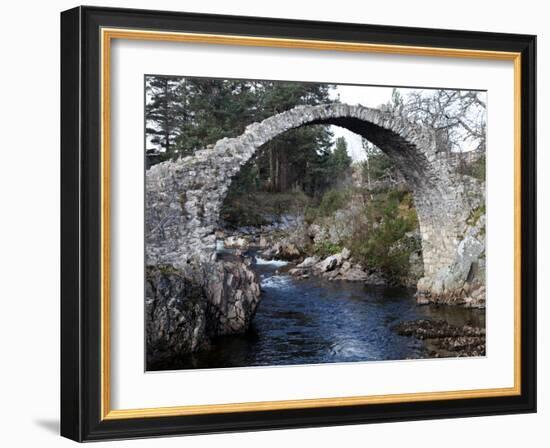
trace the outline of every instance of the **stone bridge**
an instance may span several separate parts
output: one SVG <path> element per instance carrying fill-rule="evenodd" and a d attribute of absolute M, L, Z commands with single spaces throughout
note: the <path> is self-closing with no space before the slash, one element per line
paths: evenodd
<path fill-rule="evenodd" d="M 345 128 L 366 138 L 387 154 L 406 179 L 414 199 L 419 221 L 422 243 L 425 278 L 420 281 L 419 288 L 429 291 L 435 287 L 437 295 L 445 289 L 444 280 L 457 260 L 461 239 L 467 227 L 466 222 L 472 207 L 468 202 L 464 184 L 447 161 L 443 151 L 438 150 L 434 132 L 389 111 L 344 104 L 327 104 L 315 106 L 299 106 L 248 126 L 243 134 L 235 138 L 223 138 L 213 148 L 198 150 L 191 156 L 154 165 L 146 174 L 146 249 L 147 264 L 171 264 L 179 268 L 196 260 L 206 260 L 215 258 L 215 232 L 219 224 L 220 210 L 233 178 L 241 168 L 265 143 L 291 129 L 313 124 L 334 125 Z M 460 273 L 461 278 L 468 274 Z"/>

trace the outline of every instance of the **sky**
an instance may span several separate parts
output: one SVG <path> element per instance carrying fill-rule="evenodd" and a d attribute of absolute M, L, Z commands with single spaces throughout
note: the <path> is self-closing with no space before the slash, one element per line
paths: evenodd
<path fill-rule="evenodd" d="M 345 85 L 337 85 L 335 90 L 331 91 L 331 96 L 335 98 L 339 97 L 341 102 L 352 105 L 361 105 L 375 108 L 390 101 L 393 88 L 389 87 L 357 86 Z M 365 160 L 366 156 L 362 146 L 362 140 L 360 136 L 346 129 L 335 126 L 330 126 L 335 138 L 345 137 L 348 148 L 348 153 L 353 161 L 358 161 Z"/>

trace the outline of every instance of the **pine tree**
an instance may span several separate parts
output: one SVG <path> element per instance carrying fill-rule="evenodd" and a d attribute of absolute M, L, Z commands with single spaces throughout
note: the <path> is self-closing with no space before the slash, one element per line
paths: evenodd
<path fill-rule="evenodd" d="M 161 148 L 163 160 L 192 154 L 196 150 L 215 144 L 220 138 L 237 136 L 243 133 L 246 126 L 299 105 L 314 105 L 329 102 L 332 86 L 324 84 L 199 78 L 180 78 L 152 76 L 146 79 L 148 100 L 146 110 L 148 139 L 151 143 Z M 234 181 L 235 187 L 242 190 L 245 186 L 278 192 L 297 187 L 311 195 L 322 194 L 333 179 L 332 148 L 332 135 L 328 126 L 314 125 L 295 129 L 281 135 L 264 145 L 252 162 L 253 168 L 244 167 L 242 173 Z"/>
<path fill-rule="evenodd" d="M 182 95 L 185 99 L 185 107 L 186 115 L 179 125 L 179 134 L 177 140 L 177 146 L 182 155 L 192 154 L 196 150 L 215 143 L 223 137 L 234 137 L 240 135 L 244 130 L 246 126 L 255 120 L 253 110 L 255 100 L 250 81 L 214 79 L 204 78 L 187 78 L 181 82 Z"/>
<path fill-rule="evenodd" d="M 334 171 L 334 175 L 340 179 L 348 170 L 351 165 L 352 161 L 351 157 L 348 154 L 346 141 L 344 137 L 340 137 L 336 139 L 335 149 L 332 154 L 331 161 Z"/>
<path fill-rule="evenodd" d="M 330 151 L 332 135 L 327 126 L 305 126 L 288 132 L 267 143 L 263 148 L 258 157 L 267 188 L 271 191 L 285 191 L 293 186 L 297 186 L 308 194 L 313 195 L 325 186 L 323 180 L 319 175 L 326 166 L 326 158 Z M 259 107 L 263 118 L 288 110 L 298 105 L 310 105 L 321 104 L 329 101 L 330 85 L 287 82 L 266 82 L 259 88 L 262 92 Z"/>
<path fill-rule="evenodd" d="M 179 125 L 184 116 L 185 112 L 180 86 L 180 78 L 161 76 L 148 76 L 146 79 L 146 90 L 147 100 L 145 109 L 146 125 L 146 130 L 147 134 L 150 138 L 149 142 L 157 147 L 160 151 L 161 159 L 166 160 L 174 157 L 178 155 L 176 144 L 176 140 L 179 133 Z"/>

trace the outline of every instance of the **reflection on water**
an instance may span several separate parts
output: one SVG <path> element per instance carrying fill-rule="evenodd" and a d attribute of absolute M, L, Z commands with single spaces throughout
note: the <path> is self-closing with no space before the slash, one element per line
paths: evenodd
<path fill-rule="evenodd" d="M 343 282 L 331 282 L 312 277 L 304 280 L 299 280 L 278 271 L 286 262 L 270 262 L 260 259 L 253 266 L 261 278 L 262 298 L 249 334 L 223 337 L 214 341 L 211 349 L 182 358 L 174 368 L 210 368 L 323 363 L 421 358 L 426 355 L 425 343 L 414 338 L 397 335 L 390 327 L 401 320 L 428 319 L 444 319 L 455 325 L 471 324 L 477 326 L 484 326 L 484 311 L 446 306 L 416 306 L 412 291 L 404 289 L 367 286 L 361 283 Z"/>

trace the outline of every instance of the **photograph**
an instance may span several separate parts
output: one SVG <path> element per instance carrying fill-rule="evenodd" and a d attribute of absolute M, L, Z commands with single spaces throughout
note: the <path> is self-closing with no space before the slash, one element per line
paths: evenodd
<path fill-rule="evenodd" d="M 538 236 L 537 190 L 546 178 L 537 174 L 537 46 L 543 19 L 529 10 L 500 11 L 494 25 L 484 23 L 494 12 L 488 5 L 462 5 L 451 14 L 438 8 L 418 8 L 400 0 L 384 16 L 356 5 L 291 5 L 290 9 L 264 3 L 240 10 L 233 3 L 212 11 L 126 8 L 74 5 L 58 14 L 58 88 L 37 90 L 59 99 L 60 114 L 40 114 L 38 135 L 54 134 L 61 144 L 59 161 L 35 144 L 37 170 L 48 179 L 59 171 L 57 228 L 60 275 L 46 275 L 59 281 L 60 306 L 47 306 L 55 316 L 40 311 L 42 281 L 35 281 L 38 312 L 30 313 L 48 329 L 62 327 L 47 344 L 57 349 L 56 367 L 41 369 L 61 377 L 56 389 L 33 383 L 28 399 L 53 390 L 59 401 L 59 434 L 77 442 L 155 438 L 155 443 L 181 443 L 175 436 L 242 432 L 268 430 L 272 446 L 312 444 L 311 434 L 331 434 L 329 427 L 340 426 L 328 446 L 366 437 L 376 445 L 387 445 L 387 423 L 414 429 L 394 432 L 398 442 L 438 447 L 443 439 L 463 448 L 475 440 L 488 444 L 520 444 L 541 434 L 539 417 L 509 416 L 511 431 L 502 430 L 503 414 L 537 414 L 540 360 L 537 265 L 542 235 Z M 8 260 L 27 280 L 12 282 L 16 290 L 27 284 L 29 259 L 53 253 L 20 246 L 32 237 L 51 242 L 34 228 L 52 202 L 34 172 L 22 173 L 34 164 L 17 162 L 6 166 L 26 189 L 6 188 L 28 211 L 26 218 L 14 213 L 12 221 L 26 231 L 21 239 L 6 231 L 21 258 Z M 13 107 L 31 108 L 55 101 L 20 101 L 21 89 L 6 89 L 13 97 L 5 111 L 17 117 L 20 130 L 29 124 Z M 24 370 L 46 365 L 42 330 L 39 351 L 22 351 L 19 343 L 11 345 L 29 359 Z M 37 58 L 32 57 L 24 84 L 15 79 L 5 86 L 35 86 Z M 469 418 L 468 431 L 452 429 L 458 417 Z M 9 143 L 7 156 L 31 153 Z M 320 428 L 324 430 L 290 431 L 287 441 L 276 437 L 291 429 Z M 12 336 L 21 334 L 21 319 L 13 319 Z M 370 424 L 368 432 L 355 433 L 350 425 Z M 44 56 L 40 46 L 17 53 Z M 41 44 L 43 32 L 24 36 Z M 28 404 L 39 413 L 42 403 Z"/>
<path fill-rule="evenodd" d="M 145 276 L 145 361 L 147 371 L 321 364 L 486 356 L 485 310 L 486 296 L 486 135 L 488 99 L 487 91 L 409 86 L 352 85 L 275 80 L 237 79 L 148 74 L 144 75 Z"/>

